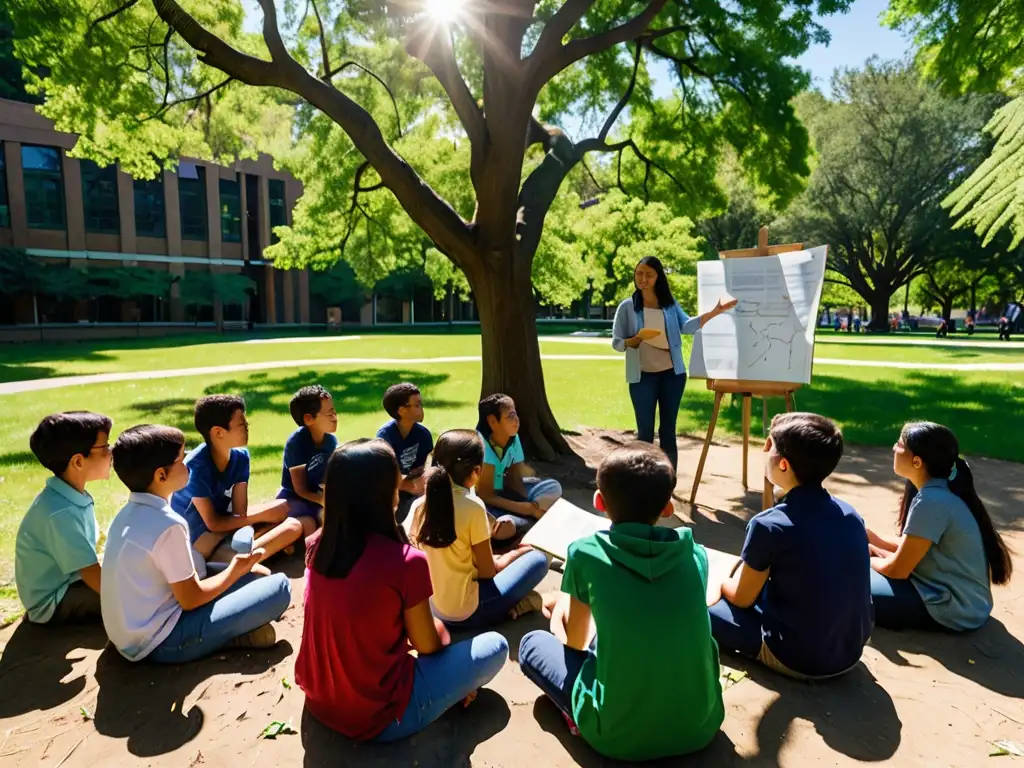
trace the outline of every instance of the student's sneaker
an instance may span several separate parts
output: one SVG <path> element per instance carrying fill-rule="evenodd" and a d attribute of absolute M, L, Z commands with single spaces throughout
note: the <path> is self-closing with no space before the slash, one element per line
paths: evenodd
<path fill-rule="evenodd" d="M 541 611 L 544 607 L 544 598 L 536 591 L 532 591 L 515 605 L 515 607 L 510 611 L 510 619 L 514 620 L 521 616 L 529 613 Z"/>
<path fill-rule="evenodd" d="M 249 632 L 234 638 L 227 643 L 227 647 L 237 648 L 260 649 L 267 649 L 272 647 L 277 643 L 276 632 L 273 626 L 268 623 Z"/>

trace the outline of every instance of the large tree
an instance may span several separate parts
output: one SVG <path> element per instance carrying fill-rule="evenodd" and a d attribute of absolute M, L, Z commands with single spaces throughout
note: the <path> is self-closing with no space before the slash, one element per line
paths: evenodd
<path fill-rule="evenodd" d="M 992 107 L 991 100 L 979 96 L 945 97 L 935 87 L 921 82 L 917 72 L 906 64 L 872 60 L 860 71 L 839 72 L 833 78 L 831 99 L 814 93 L 801 96 L 800 109 L 812 135 L 818 159 L 806 191 L 785 215 L 785 230 L 803 239 L 830 244 L 830 267 L 841 282 L 856 291 L 871 308 L 871 328 L 886 330 L 891 296 L 938 259 L 952 223 L 939 203 L 980 160 L 984 150 L 978 137 Z"/>
<path fill-rule="evenodd" d="M 79 151 L 150 174 L 175 153 L 229 156 L 252 154 L 273 131 L 259 120 L 259 105 L 299 104 L 297 131 L 326 167 L 305 194 L 336 193 L 335 175 L 352 181 L 324 224 L 335 235 L 332 250 L 339 257 L 353 228 L 375 232 L 362 197 L 384 189 L 426 235 L 435 249 L 466 275 L 482 319 L 483 392 L 506 391 L 516 399 L 528 448 L 545 457 L 568 449 L 547 403 L 536 332 L 531 276 L 547 213 L 566 177 L 590 153 L 617 158 L 622 185 L 645 196 L 665 199 L 695 213 L 717 198 L 714 168 L 724 145 L 732 145 L 744 169 L 783 201 L 797 190 L 799 175 L 806 173 L 807 136 L 789 103 L 809 80 L 791 59 L 828 36 L 813 16 L 845 10 L 850 0 L 618 0 L 405 0 L 260 0 L 262 34 L 248 34 L 240 0 L 12 0 L 17 55 L 28 65 L 49 65 L 50 77 L 34 83 L 48 99 L 44 109 L 62 128 L 85 134 Z M 469 170 L 471 184 L 456 201 L 439 196 L 427 172 L 406 157 L 406 147 L 432 118 L 443 121 L 458 118 L 446 137 Z M 655 58 L 669 61 L 679 96 L 667 102 L 656 102 L 648 67 Z M 554 126 L 572 114 L 589 132 L 574 139 Z M 634 133 L 615 128 L 622 114 L 629 114 Z M 222 145 L 215 154 L 210 134 Z"/>

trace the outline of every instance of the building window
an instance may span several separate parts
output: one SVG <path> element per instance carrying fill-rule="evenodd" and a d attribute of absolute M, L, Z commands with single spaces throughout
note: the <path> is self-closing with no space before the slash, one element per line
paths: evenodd
<path fill-rule="evenodd" d="M 280 240 L 274 232 L 274 228 L 280 226 L 285 226 L 287 223 L 287 217 L 285 205 L 285 184 L 283 180 L 269 179 L 269 222 L 271 230 L 271 244 L 277 243 Z"/>
<path fill-rule="evenodd" d="M 222 240 L 226 242 L 241 243 L 241 203 L 240 186 L 238 180 L 231 180 L 220 178 L 219 182 L 220 208 Z"/>
<path fill-rule="evenodd" d="M 133 180 L 134 208 L 136 234 L 143 237 L 166 238 L 166 225 L 163 177 L 161 172 L 154 180 Z"/>
<path fill-rule="evenodd" d="M 89 160 L 81 160 L 81 169 L 86 231 L 91 233 L 110 234 L 120 234 L 120 229 L 116 166 L 112 164 L 104 168 Z"/>
<path fill-rule="evenodd" d="M 22 145 L 22 159 L 28 226 L 32 228 L 62 230 L 66 229 L 61 154 L 58 148 Z"/>
<path fill-rule="evenodd" d="M 0 227 L 8 228 L 11 226 L 9 208 L 8 190 L 6 176 L 6 166 L 4 146 L 0 141 Z"/>
<path fill-rule="evenodd" d="M 186 240 L 196 240 L 203 241 L 207 240 L 207 209 L 205 168 L 184 162 L 179 164 L 179 201 L 182 238 Z"/>

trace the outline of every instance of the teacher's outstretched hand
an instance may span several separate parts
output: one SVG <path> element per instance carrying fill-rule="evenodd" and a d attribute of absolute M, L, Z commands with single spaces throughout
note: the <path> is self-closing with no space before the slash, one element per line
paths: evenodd
<path fill-rule="evenodd" d="M 654 442 L 655 414 L 659 415 L 658 433 L 660 446 L 676 468 L 677 464 L 676 425 L 678 412 L 687 378 L 682 349 L 682 334 L 693 334 L 713 318 L 735 307 L 738 301 L 730 297 L 721 298 L 713 310 L 691 319 L 679 306 L 673 297 L 661 261 L 654 256 L 641 259 L 634 271 L 634 294 L 618 306 L 613 325 L 613 347 L 626 356 L 626 377 L 634 410 L 639 440 Z"/>

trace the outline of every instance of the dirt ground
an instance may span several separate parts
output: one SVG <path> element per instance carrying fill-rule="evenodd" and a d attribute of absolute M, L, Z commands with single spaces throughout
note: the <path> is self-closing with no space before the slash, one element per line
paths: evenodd
<path fill-rule="evenodd" d="M 566 730 L 556 710 L 519 672 L 514 656 L 521 635 L 544 624 L 539 618 L 525 618 L 501 628 L 513 649 L 511 662 L 468 710 L 451 711 L 427 731 L 405 743 L 385 747 L 353 744 L 303 715 L 303 694 L 293 683 L 294 661 L 301 635 L 302 564 L 296 558 L 281 565 L 293 580 L 294 601 L 277 630 L 282 641 L 271 652 L 228 652 L 189 666 L 130 665 L 108 646 L 100 628 L 52 632 L 21 622 L 0 632 L 0 766 L 104 766 L 351 766 L 600 766 L 609 764 Z M 988 762 L 994 740 L 1024 740 L 1024 557 L 1017 556 L 1018 576 L 1009 587 L 997 588 L 995 614 L 982 630 L 961 636 L 876 630 L 859 666 L 840 680 L 809 684 L 793 682 L 725 653 L 722 662 L 750 674 L 725 691 L 727 717 L 721 733 L 704 753 L 664 765 L 844 765 L 859 762 L 912 766 L 978 766 Z M 760 455 L 751 455 L 752 491 L 744 493 L 739 476 L 741 448 L 734 442 L 720 442 L 712 449 L 695 509 L 686 504 L 701 442 L 680 437 L 681 477 L 673 525 L 691 525 L 699 542 L 738 555 L 746 522 L 760 504 Z M 892 526 L 899 491 L 886 450 L 851 448 L 830 485 L 832 491 L 852 502 L 872 526 Z M 1024 553 L 1024 465 L 982 459 L 972 463 L 982 495 L 1007 540 L 1017 553 Z M 571 439 L 583 462 L 543 469 L 564 481 L 569 499 L 585 505 L 593 491 L 594 466 L 610 445 L 629 438 L 622 433 L 590 432 Z M 299 733 L 265 741 L 257 736 L 273 720 L 290 722 Z M 560 574 L 552 571 L 543 586 L 557 588 Z M 651 653 L 672 653 L 652 637 Z"/>

